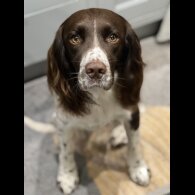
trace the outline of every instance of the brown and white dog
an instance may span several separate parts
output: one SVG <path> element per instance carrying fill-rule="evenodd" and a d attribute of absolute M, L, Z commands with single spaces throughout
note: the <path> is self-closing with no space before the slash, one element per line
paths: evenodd
<path fill-rule="evenodd" d="M 124 18 L 113 12 L 105 9 L 98 9 L 93 8 L 79 11 L 73 14 L 66 20 L 62 23 L 57 32 L 53 43 L 48 52 L 48 83 L 56 101 L 56 124 L 61 133 L 61 151 L 59 157 L 59 170 L 57 180 L 59 185 L 65 194 L 71 193 L 76 187 L 79 180 L 76 165 L 74 161 L 72 143 L 70 140 L 75 129 L 87 130 L 91 130 L 104 125 L 114 120 L 118 120 L 124 127 L 128 140 L 128 161 L 130 178 L 136 183 L 142 185 L 148 185 L 150 180 L 150 171 L 143 159 L 140 151 L 139 140 L 139 110 L 138 105 L 140 97 L 140 91 L 143 79 L 143 70 L 144 64 L 142 60 L 140 43 L 135 33 L 130 25 Z"/>

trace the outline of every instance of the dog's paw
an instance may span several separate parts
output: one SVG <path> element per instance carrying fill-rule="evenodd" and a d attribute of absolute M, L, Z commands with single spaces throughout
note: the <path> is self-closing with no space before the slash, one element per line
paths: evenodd
<path fill-rule="evenodd" d="M 142 186 L 146 186 L 149 185 L 151 177 L 151 172 L 147 165 L 143 164 L 142 165 L 138 165 L 134 167 L 130 167 L 129 171 L 130 175 L 130 178 L 137 184 Z"/>
<path fill-rule="evenodd" d="M 57 179 L 57 184 L 60 190 L 66 195 L 67 195 L 73 192 L 76 188 L 79 182 L 79 179 L 76 171 L 72 172 L 70 172 L 64 173 L 59 175 Z"/>
<path fill-rule="evenodd" d="M 120 125 L 116 127 L 112 130 L 111 136 L 109 142 L 112 147 L 115 147 L 126 144 L 128 143 L 128 139 L 126 133 L 126 132 L 123 125 Z"/>

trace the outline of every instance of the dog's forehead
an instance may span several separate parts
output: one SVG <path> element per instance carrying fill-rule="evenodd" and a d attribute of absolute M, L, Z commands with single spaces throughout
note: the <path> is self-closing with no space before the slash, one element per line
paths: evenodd
<path fill-rule="evenodd" d="M 93 9 L 87 9 L 78 11 L 71 15 L 64 23 L 65 26 L 69 28 L 66 29 L 71 29 L 75 27 L 75 26 L 82 25 L 90 27 L 94 25 L 94 21 L 96 21 L 96 24 L 99 24 L 99 27 L 107 25 L 111 25 L 109 26 L 120 28 L 121 30 L 124 28 L 125 24 L 125 19 L 123 18 L 119 15 L 109 10 L 103 9 L 91 8 Z"/>

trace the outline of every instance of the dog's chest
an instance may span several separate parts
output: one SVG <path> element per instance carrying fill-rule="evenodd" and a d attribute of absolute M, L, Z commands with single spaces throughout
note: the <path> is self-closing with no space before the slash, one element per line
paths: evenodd
<path fill-rule="evenodd" d="M 113 120 L 122 120 L 125 118 L 130 117 L 130 111 L 128 111 L 122 108 L 119 104 L 115 98 L 112 90 L 105 91 L 101 89 L 96 89 L 96 88 L 91 91 L 91 92 L 95 101 L 98 104 L 91 107 L 91 112 L 90 114 L 83 117 L 68 117 L 67 116 L 66 121 L 68 121 L 68 126 L 76 128 L 79 128 L 87 130 L 93 130 L 105 125 Z"/>

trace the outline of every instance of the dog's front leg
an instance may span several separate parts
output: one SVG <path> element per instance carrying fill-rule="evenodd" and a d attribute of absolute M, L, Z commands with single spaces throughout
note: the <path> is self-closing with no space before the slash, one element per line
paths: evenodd
<path fill-rule="evenodd" d="M 66 129 L 65 131 L 61 131 L 60 136 L 60 146 L 59 163 L 59 167 L 57 179 L 57 183 L 61 190 L 66 194 L 70 194 L 76 188 L 79 181 L 77 169 L 76 164 L 74 158 L 74 150 L 72 137 L 73 137 L 74 130 L 72 129 Z"/>
<path fill-rule="evenodd" d="M 139 131 L 139 127 L 140 117 L 139 109 L 136 105 L 136 107 L 134 107 L 130 119 L 126 120 L 124 124 L 128 139 L 128 157 L 129 173 L 132 180 L 136 183 L 140 185 L 145 186 L 149 184 L 151 175 L 150 171 L 144 160 L 142 156 L 142 153 L 140 149 Z"/>

